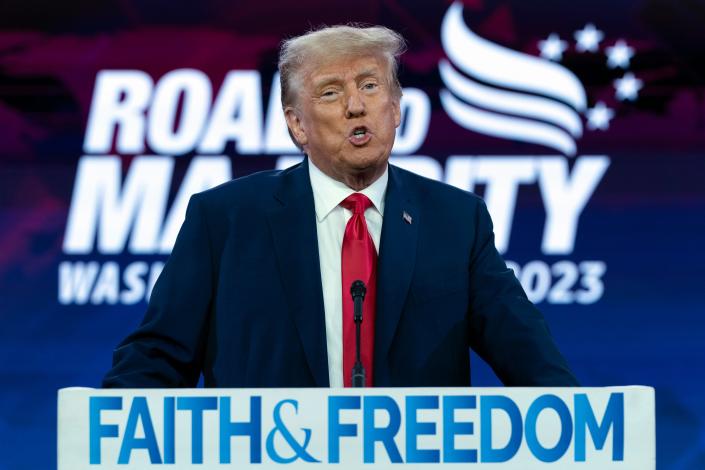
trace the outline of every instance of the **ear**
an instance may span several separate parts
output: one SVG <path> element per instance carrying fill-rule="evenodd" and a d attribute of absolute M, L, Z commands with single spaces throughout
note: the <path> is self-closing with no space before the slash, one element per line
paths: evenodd
<path fill-rule="evenodd" d="M 395 127 L 398 128 L 400 124 L 401 120 L 401 118 L 400 101 L 401 97 L 393 99 L 393 111 L 395 123 Z"/>
<path fill-rule="evenodd" d="M 290 132 L 298 144 L 302 147 L 307 144 L 307 138 L 306 133 L 301 120 L 295 108 L 288 106 L 284 109 L 285 118 Z"/>

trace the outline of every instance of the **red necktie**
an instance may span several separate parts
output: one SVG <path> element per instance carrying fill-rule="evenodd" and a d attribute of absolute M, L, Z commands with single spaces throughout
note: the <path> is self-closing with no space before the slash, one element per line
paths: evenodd
<path fill-rule="evenodd" d="M 343 340 L 343 374 L 345 387 L 350 387 L 352 380 L 351 376 L 356 354 L 356 347 L 355 326 L 353 316 L 353 303 L 350 290 L 353 282 L 357 280 L 363 281 L 367 288 L 363 306 L 363 318 L 361 336 L 361 360 L 364 367 L 366 380 L 365 385 L 369 387 L 373 386 L 373 369 L 374 335 L 376 296 L 376 274 L 377 254 L 374 243 L 368 231 L 364 214 L 366 209 L 372 206 L 371 201 L 364 195 L 360 193 L 354 193 L 339 204 L 353 213 L 346 227 L 342 247 L 342 257 L 341 261 L 342 273 Z"/>

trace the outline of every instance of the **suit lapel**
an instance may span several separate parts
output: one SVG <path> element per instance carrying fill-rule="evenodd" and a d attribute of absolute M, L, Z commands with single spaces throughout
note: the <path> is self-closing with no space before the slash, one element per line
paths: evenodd
<path fill-rule="evenodd" d="M 290 309 L 312 374 L 318 387 L 329 387 L 324 308 L 323 303 L 314 202 L 308 171 L 308 163 L 305 159 L 301 164 L 283 173 L 281 185 L 275 196 L 279 204 L 268 216 L 281 276 Z"/>
<path fill-rule="evenodd" d="M 390 165 L 388 186 L 385 198 L 384 216 L 378 263 L 377 300 L 375 331 L 375 386 L 389 386 L 389 374 L 387 358 L 409 289 L 416 258 L 419 218 L 417 207 L 409 198 L 407 190 L 402 184 L 400 171 Z"/>

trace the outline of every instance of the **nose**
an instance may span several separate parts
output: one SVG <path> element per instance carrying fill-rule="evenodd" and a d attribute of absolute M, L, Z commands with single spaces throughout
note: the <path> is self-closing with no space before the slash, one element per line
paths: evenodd
<path fill-rule="evenodd" d="M 363 98 L 359 90 L 356 87 L 354 90 L 350 91 L 347 95 L 346 109 L 345 112 L 347 118 L 359 117 L 365 115 L 365 106 Z"/>

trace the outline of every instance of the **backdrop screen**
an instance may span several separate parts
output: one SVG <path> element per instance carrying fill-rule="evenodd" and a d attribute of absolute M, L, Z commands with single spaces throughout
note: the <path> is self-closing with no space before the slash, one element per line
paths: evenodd
<path fill-rule="evenodd" d="M 31 0 L 0 5 L 0 382 L 0 434 L 3 468 L 43 469 L 56 466 L 56 389 L 68 386 L 99 386 L 117 343 L 141 321 L 151 289 L 173 245 L 190 195 L 251 172 L 286 167 L 303 158 L 289 139 L 281 110 L 276 63 L 280 41 L 319 25 L 357 22 L 386 25 L 405 35 L 409 50 L 401 57 L 402 117 L 392 156 L 393 163 L 483 196 L 494 221 L 496 244 L 529 295 L 545 315 L 554 336 L 583 386 L 645 384 L 657 390 L 657 456 L 659 469 L 705 469 L 705 181 L 705 5 L 704 1 L 620 0 L 582 2 L 485 0 L 404 2 L 400 0 L 187 2 L 157 1 L 54 2 Z M 473 355 L 473 384 L 481 387 L 499 383 L 489 368 Z"/>

